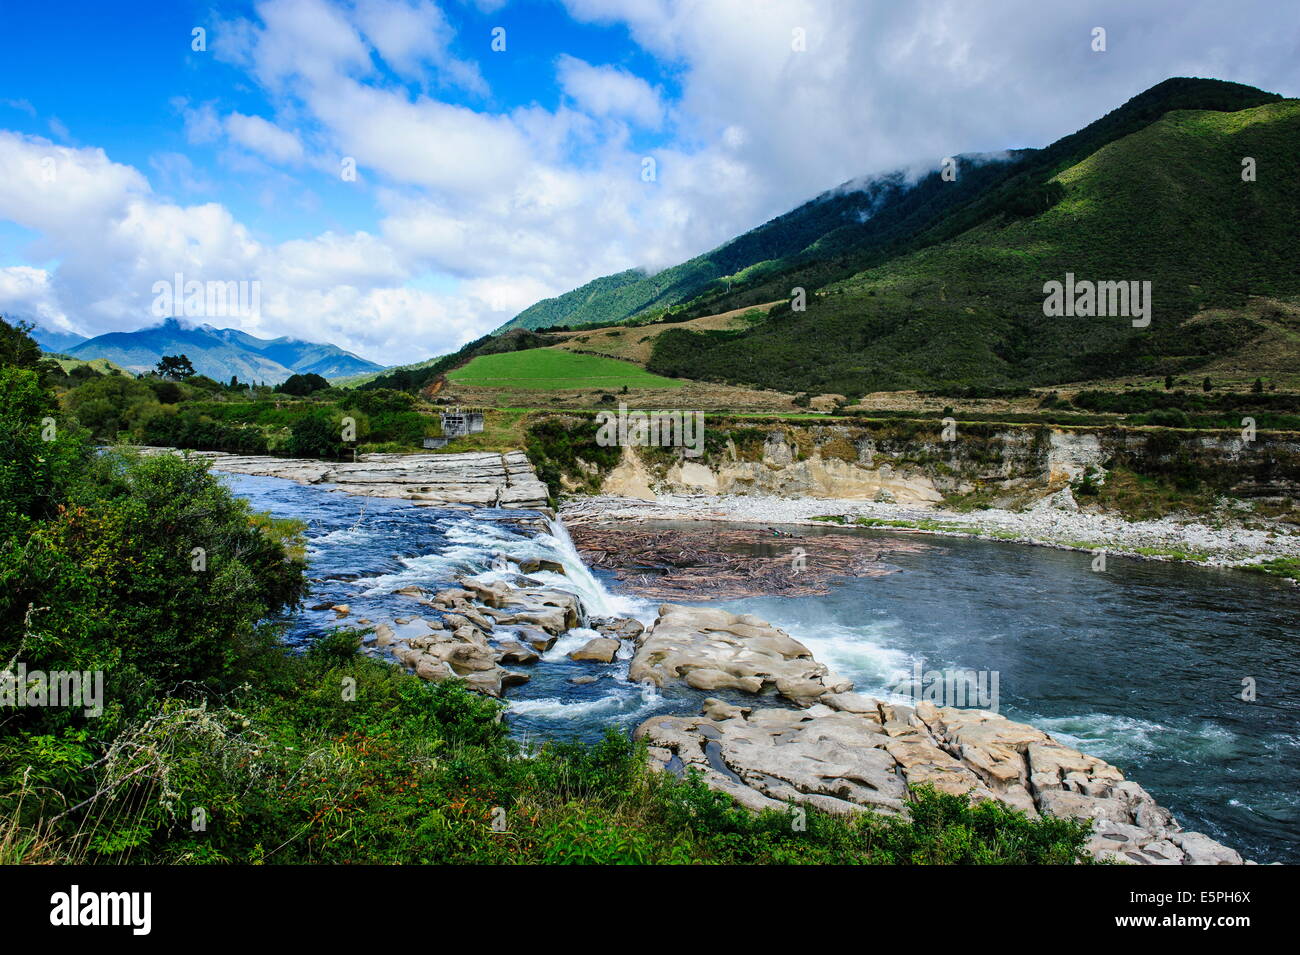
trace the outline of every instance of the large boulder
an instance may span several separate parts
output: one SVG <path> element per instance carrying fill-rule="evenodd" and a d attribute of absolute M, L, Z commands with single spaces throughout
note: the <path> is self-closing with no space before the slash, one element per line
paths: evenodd
<path fill-rule="evenodd" d="M 579 625 L 582 617 L 582 610 L 577 597 L 567 592 L 541 588 L 513 588 L 501 598 L 500 609 L 491 614 L 498 625 L 524 625 L 538 628 L 555 635 L 561 634 Z"/>
<path fill-rule="evenodd" d="M 577 661 L 592 661 L 604 663 L 609 663 L 613 661 L 620 647 L 619 641 L 607 638 L 596 638 L 589 641 L 582 647 L 569 653 L 570 659 Z"/>
<path fill-rule="evenodd" d="M 799 705 L 810 705 L 825 693 L 840 693 L 852 690 L 852 683 L 831 674 L 825 666 L 815 661 L 809 649 L 781 630 L 750 614 L 736 615 L 720 609 L 663 604 L 652 628 L 637 636 L 637 647 L 628 676 L 635 682 L 649 681 L 660 687 L 679 681 L 704 691 L 731 689 L 757 693 L 770 686 Z"/>
<path fill-rule="evenodd" d="M 612 617 L 608 618 L 595 618 L 591 620 L 590 625 L 605 636 L 615 639 L 634 639 L 642 634 L 645 629 L 644 625 L 634 618 L 626 617 Z"/>
<path fill-rule="evenodd" d="M 540 572 L 549 572 L 559 574 L 566 574 L 565 568 L 561 563 L 547 559 L 535 558 L 525 558 L 518 563 L 520 571 L 525 574 L 534 574 Z"/>
<path fill-rule="evenodd" d="M 747 710 L 710 699 L 706 701 L 704 717 L 652 717 L 635 730 L 635 738 L 646 740 L 653 766 L 680 774 L 693 767 L 711 787 L 732 795 L 751 809 L 780 808 L 789 803 L 809 804 L 835 813 L 856 813 L 870 807 L 901 813 L 906 787 L 893 759 L 883 746 L 886 739 L 879 722 L 821 707 L 810 710 L 776 709 Z"/>

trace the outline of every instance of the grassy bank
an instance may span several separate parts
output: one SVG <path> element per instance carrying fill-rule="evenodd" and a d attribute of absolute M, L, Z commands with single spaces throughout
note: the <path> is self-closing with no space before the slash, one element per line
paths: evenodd
<path fill-rule="evenodd" d="M 648 771 L 644 750 L 614 730 L 596 745 L 554 743 L 524 754 L 499 720 L 500 705 L 449 683 L 431 686 L 392 667 L 355 655 L 356 634 L 338 631 L 302 658 L 280 658 L 262 685 L 222 700 L 168 699 L 108 743 L 98 763 L 91 758 L 100 747 L 63 752 L 57 761 L 36 738 L 6 735 L 0 742 L 0 863 L 47 862 L 163 863 L 814 864 L 1018 864 L 1082 862 L 1087 826 L 1065 820 L 1031 820 L 992 801 L 972 806 L 964 799 L 924 789 L 911 793 L 908 821 L 869 813 L 850 820 L 809 810 L 753 814 L 693 777 L 681 780 Z M 84 791 L 91 802 L 74 810 L 68 804 Z M 340 690 L 355 685 L 355 700 Z"/>

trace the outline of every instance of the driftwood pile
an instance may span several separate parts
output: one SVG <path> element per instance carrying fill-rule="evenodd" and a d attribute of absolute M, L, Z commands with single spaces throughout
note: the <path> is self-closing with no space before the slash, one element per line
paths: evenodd
<path fill-rule="evenodd" d="M 927 544 L 897 539 L 873 539 L 851 534 L 816 533 L 806 537 L 774 536 L 771 530 L 712 526 L 657 528 L 625 523 L 595 523 L 572 526 L 569 533 L 587 565 L 608 569 L 637 594 L 657 600 L 720 600 L 754 596 L 812 596 L 828 594 L 830 582 L 837 578 L 885 576 L 898 570 L 885 562 L 891 554 L 921 552 Z"/>

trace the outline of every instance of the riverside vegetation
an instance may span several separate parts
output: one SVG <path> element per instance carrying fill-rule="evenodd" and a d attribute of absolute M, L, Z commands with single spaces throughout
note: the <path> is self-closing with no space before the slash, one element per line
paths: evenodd
<path fill-rule="evenodd" d="M 679 780 L 648 772 L 645 749 L 614 733 L 597 745 L 551 744 L 524 753 L 500 720 L 500 706 L 451 681 L 433 685 L 357 653 L 361 632 L 324 632 L 307 653 L 293 654 L 280 642 L 277 615 L 298 605 L 306 590 L 302 526 L 253 513 L 198 462 L 169 456 L 138 457 L 123 449 L 96 453 L 88 431 L 61 413 L 39 357 L 20 330 L 6 326 L 0 357 L 0 659 L 31 671 L 103 671 L 103 714 L 90 718 L 76 707 L 18 706 L 0 709 L 0 863 L 101 862 L 503 862 L 584 863 L 710 862 L 1081 863 L 1089 826 L 1061 818 L 1033 820 L 994 801 L 979 803 L 921 788 L 910 794 L 907 820 L 869 814 L 849 820 L 811 810 L 798 826 L 789 812 L 750 813 L 692 776 Z"/>
<path fill-rule="evenodd" d="M 424 437 L 440 435 L 439 420 L 417 396 L 388 389 L 357 391 L 336 388 L 317 374 L 295 375 L 274 388 L 240 383 L 236 377 L 225 384 L 187 370 L 178 375 L 169 373 L 134 376 L 110 366 L 76 363 L 68 372 L 59 361 L 27 349 L 29 326 L 0 319 L 0 335 L 12 357 L 22 353 L 26 362 L 57 397 L 60 408 L 97 440 L 247 454 L 278 454 L 293 457 L 340 459 L 354 453 L 420 450 Z M 356 439 L 345 444 L 342 438 L 344 417 L 352 420 Z"/>

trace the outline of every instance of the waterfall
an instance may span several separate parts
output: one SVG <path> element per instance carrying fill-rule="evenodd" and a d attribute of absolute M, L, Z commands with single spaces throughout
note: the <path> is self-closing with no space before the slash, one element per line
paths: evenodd
<path fill-rule="evenodd" d="M 644 617 L 648 609 L 648 602 L 634 597 L 613 594 L 600 582 L 583 561 L 562 521 L 557 517 L 546 521 L 550 534 L 543 535 L 551 546 L 557 560 L 565 569 L 565 575 L 552 574 L 534 575 L 544 577 L 548 583 L 571 591 L 577 594 L 588 614 L 600 617 L 623 616 Z"/>

